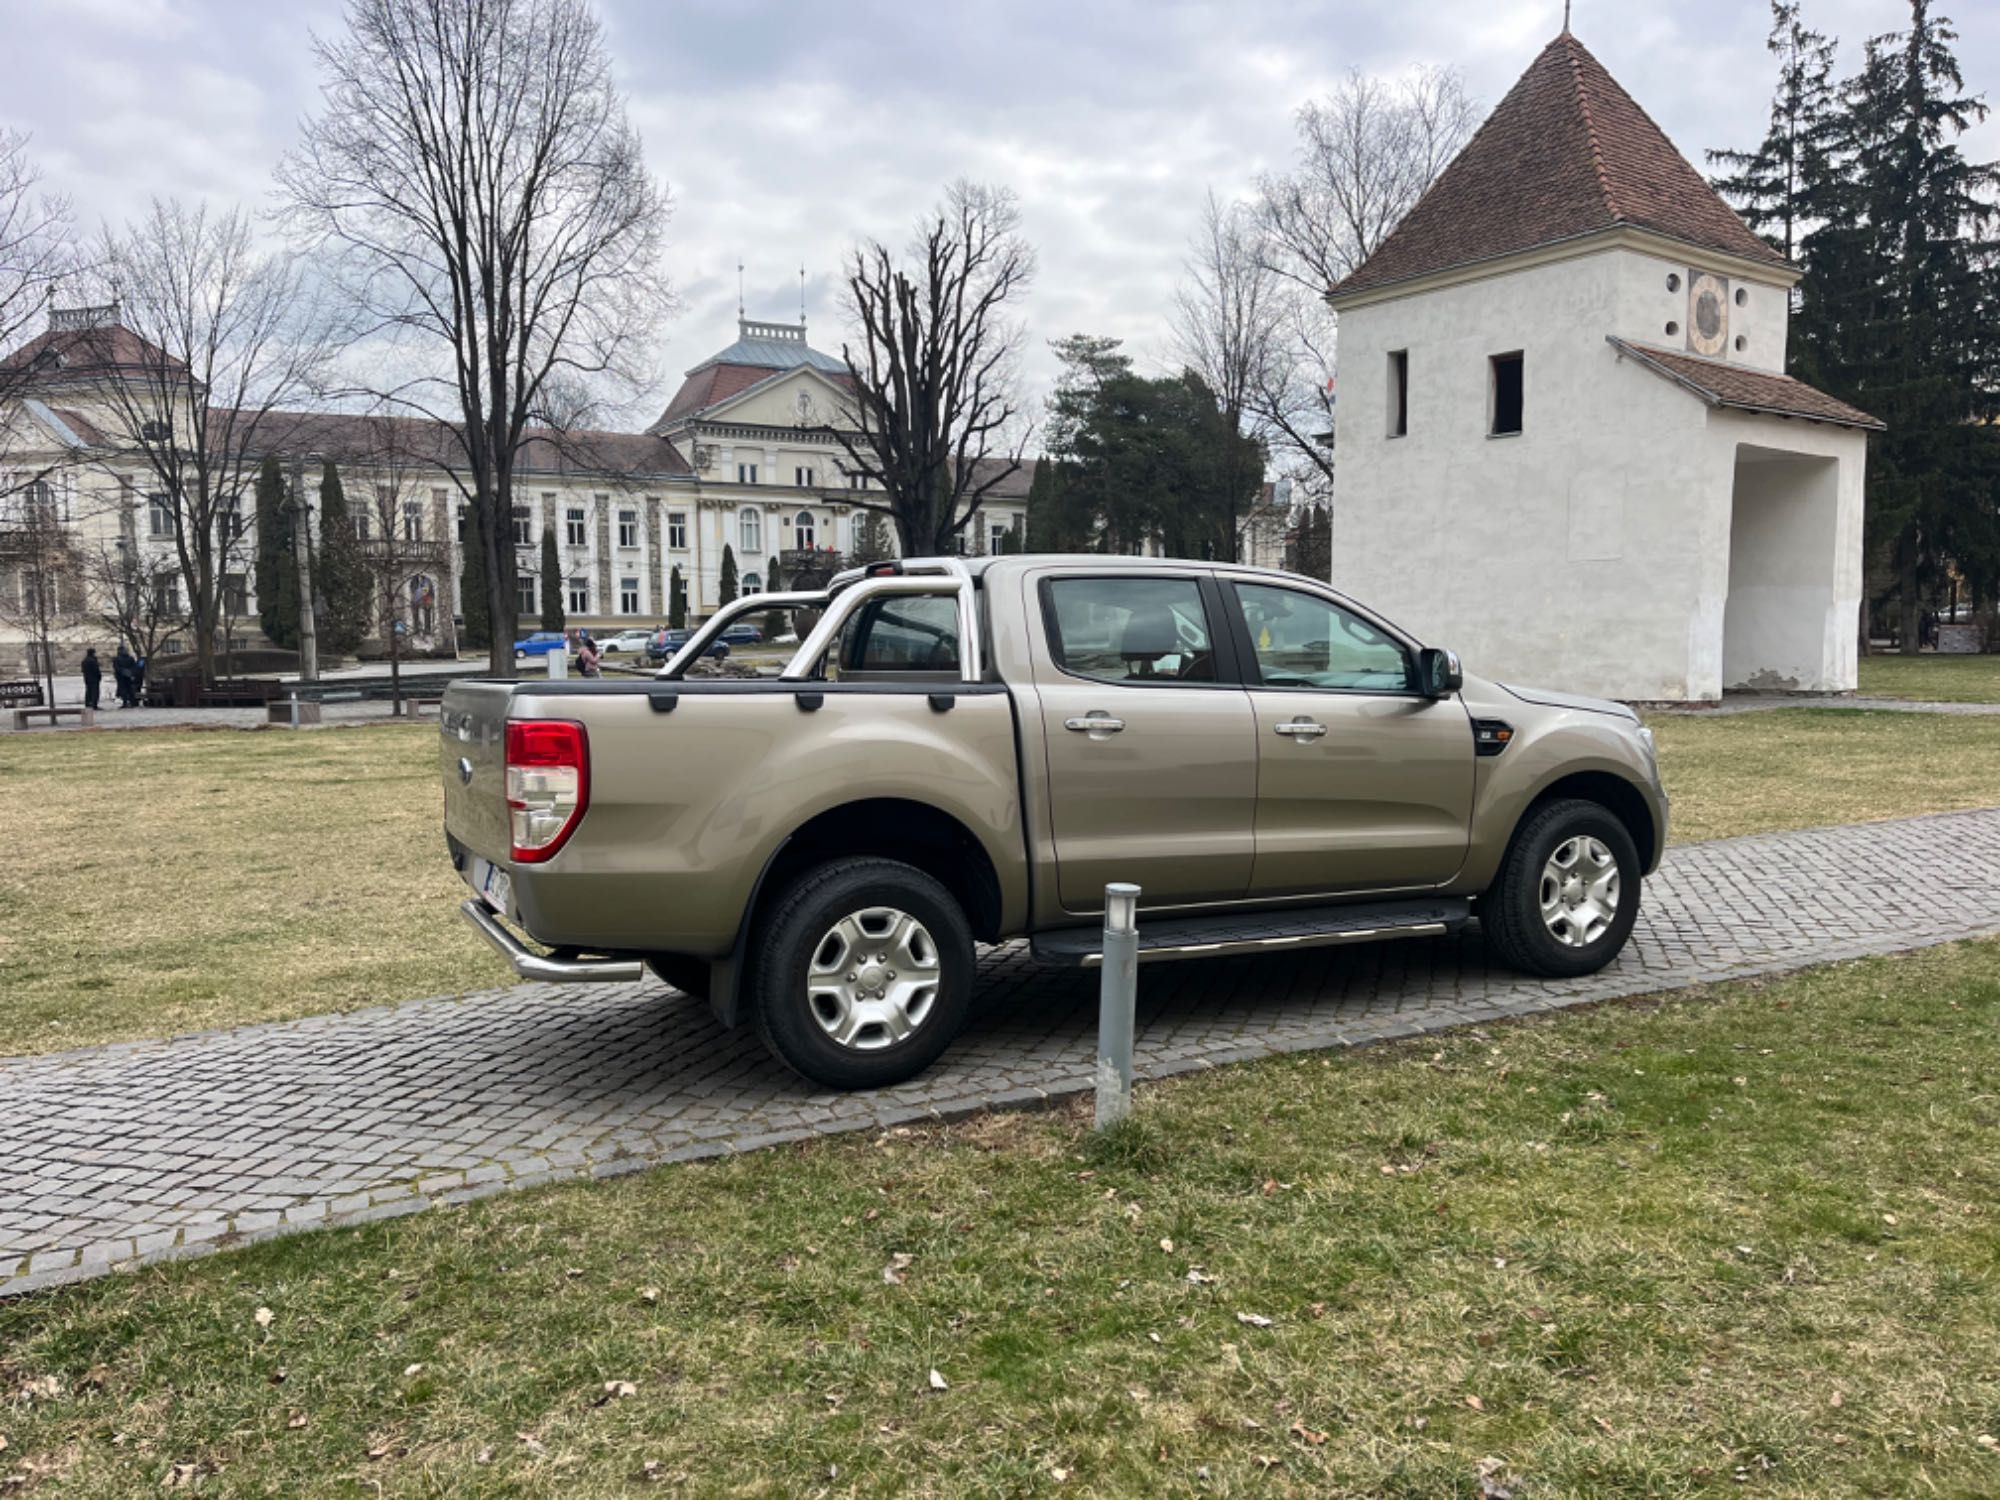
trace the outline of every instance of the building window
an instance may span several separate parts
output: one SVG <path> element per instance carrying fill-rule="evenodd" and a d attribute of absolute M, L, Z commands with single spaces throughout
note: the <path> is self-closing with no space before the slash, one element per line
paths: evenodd
<path fill-rule="evenodd" d="M 354 522 L 357 539 L 363 541 L 371 540 L 371 527 L 372 517 L 365 509 L 355 513 Z"/>
<path fill-rule="evenodd" d="M 247 530 L 247 523 L 240 498 L 232 498 L 226 503 L 221 520 L 221 539 L 224 547 L 228 548 L 243 538 Z"/>
<path fill-rule="evenodd" d="M 403 503 L 403 536 L 406 541 L 419 542 L 424 539 L 424 522 L 422 508 L 420 503 L 412 501 Z"/>
<path fill-rule="evenodd" d="M 231 617 L 241 617 L 248 614 L 248 594 L 246 576 L 240 573 L 226 573 L 222 579 L 222 604 L 224 615 Z"/>
<path fill-rule="evenodd" d="M 567 580 L 567 609 L 569 613 L 579 615 L 588 614 L 590 609 L 588 579 L 584 576 L 573 576 Z"/>
<path fill-rule="evenodd" d="M 741 577 L 739 589 L 739 593 L 745 596 L 759 594 L 762 590 L 762 582 L 760 574 L 756 572 L 746 572 Z"/>
<path fill-rule="evenodd" d="M 534 575 L 527 573 L 518 573 L 516 581 L 517 597 L 516 602 L 517 614 L 524 619 L 537 615 L 539 609 L 537 581 Z"/>
<path fill-rule="evenodd" d="M 164 618 L 176 618 L 181 614 L 178 576 L 164 571 L 155 574 L 153 578 L 153 611 L 156 616 Z"/>
<path fill-rule="evenodd" d="M 526 547 L 534 545 L 531 512 L 528 506 L 512 506 L 512 531 L 514 544 L 518 547 Z"/>
<path fill-rule="evenodd" d="M 638 577 L 624 577 L 620 579 L 619 612 L 624 615 L 637 615 L 640 611 L 640 583 Z"/>
<path fill-rule="evenodd" d="M 1006 554 L 1012 529 L 1009 525 L 994 521 L 989 528 L 989 554 L 996 556 Z"/>
<path fill-rule="evenodd" d="M 173 507 L 169 497 L 161 493 L 148 496 L 149 532 L 153 538 L 168 538 L 174 535 Z"/>
<path fill-rule="evenodd" d="M 639 544 L 639 524 L 637 512 L 632 510 L 621 510 L 618 514 L 618 547 L 623 548 L 636 548 Z"/>
<path fill-rule="evenodd" d="M 685 512 L 669 512 L 667 516 L 667 544 L 670 550 L 685 550 L 687 546 L 687 517 Z"/>
<path fill-rule="evenodd" d="M 815 470 L 810 467 L 796 467 L 795 472 L 795 483 L 797 487 L 806 488 L 813 488 L 816 482 Z"/>
<path fill-rule="evenodd" d="M 1516 352 L 1492 356 L 1490 361 L 1491 411 L 1490 436 L 1519 434 L 1523 429 L 1524 382 L 1522 352 Z"/>
<path fill-rule="evenodd" d="M 751 464 L 737 464 L 738 483 L 753 484 L 758 483 L 758 466 L 752 462 Z"/>
<path fill-rule="evenodd" d="M 739 532 L 740 550 L 747 554 L 756 554 L 762 552 L 761 539 L 761 513 L 753 509 L 746 509 L 739 514 Z"/>
<path fill-rule="evenodd" d="M 794 548 L 801 551 L 814 550 L 816 543 L 816 530 L 814 517 L 811 512 L 802 510 L 794 518 Z"/>
<path fill-rule="evenodd" d="M 847 475 L 848 487 L 853 490 L 866 490 L 868 482 L 866 475 L 858 471 L 850 471 Z"/>
<path fill-rule="evenodd" d="M 586 546 L 586 511 L 580 507 L 569 507 L 566 512 L 566 539 L 569 546 L 576 547 Z"/>
<path fill-rule="evenodd" d="M 1402 437 L 1408 434 L 1408 350 L 1398 350 L 1388 354 L 1388 415 L 1387 436 Z"/>

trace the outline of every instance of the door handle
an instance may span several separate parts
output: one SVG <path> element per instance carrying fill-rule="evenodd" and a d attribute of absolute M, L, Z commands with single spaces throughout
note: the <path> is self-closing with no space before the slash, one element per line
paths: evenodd
<path fill-rule="evenodd" d="M 1305 717 L 1300 717 L 1288 722 L 1281 722 L 1273 726 L 1276 733 L 1302 739 L 1311 739 L 1323 736 L 1327 733 L 1327 726 Z"/>
<path fill-rule="evenodd" d="M 1064 721 L 1064 727 L 1069 731 L 1091 733 L 1110 733 L 1122 731 L 1125 726 L 1124 721 L 1095 710 L 1089 715 L 1069 718 Z"/>

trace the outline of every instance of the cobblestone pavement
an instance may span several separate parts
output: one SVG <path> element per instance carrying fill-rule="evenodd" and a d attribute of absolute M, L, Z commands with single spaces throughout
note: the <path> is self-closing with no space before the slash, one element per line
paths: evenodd
<path fill-rule="evenodd" d="M 815 1093 L 768 1060 L 752 1036 L 720 1030 L 704 1006 L 657 985 L 530 987 L 0 1063 L 0 1296 L 312 1226 L 363 1221 L 567 1176 L 598 1176 L 807 1137 L 1044 1101 L 1089 1087 L 1094 1047 L 1096 972 L 1040 970 L 1013 944 L 985 955 L 974 1024 L 942 1063 L 911 1084 L 865 1096 Z M 1891 822 L 1743 838 L 1675 849 L 1650 883 L 1632 944 L 1611 969 L 1585 980 L 1537 983 L 1489 966 L 1477 935 L 1147 967 L 1140 981 L 1139 1072 L 1151 1078 L 1280 1052 L 1360 1044 L 1453 1026 L 2000 932 L 2000 808 Z"/>

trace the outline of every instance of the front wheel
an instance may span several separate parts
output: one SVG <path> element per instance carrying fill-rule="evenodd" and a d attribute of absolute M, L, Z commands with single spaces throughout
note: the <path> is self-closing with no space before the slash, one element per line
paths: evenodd
<path fill-rule="evenodd" d="M 1599 971 L 1621 952 L 1636 920 L 1641 881 L 1638 851 L 1625 825 L 1603 805 L 1580 799 L 1563 799 L 1534 810 L 1517 831 L 1496 881 L 1477 903 L 1481 927 L 1496 954 L 1511 967 L 1539 977 L 1575 977 Z"/>
<path fill-rule="evenodd" d="M 900 1082 L 924 1070 L 944 1052 L 962 1026 L 970 1005 L 975 960 L 973 939 L 965 915 L 948 890 L 926 873 L 897 861 L 871 857 L 831 862 L 807 871 L 785 890 L 761 924 L 753 1007 L 760 1036 L 780 1059 L 810 1081 L 836 1089 L 874 1088 Z"/>
<path fill-rule="evenodd" d="M 527 654 L 524 650 L 516 649 L 514 653 L 514 659 L 518 662 L 525 661 Z"/>

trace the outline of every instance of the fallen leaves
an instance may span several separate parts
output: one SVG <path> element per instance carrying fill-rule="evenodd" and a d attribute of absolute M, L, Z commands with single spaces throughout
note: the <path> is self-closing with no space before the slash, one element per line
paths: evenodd
<path fill-rule="evenodd" d="M 1478 1395 L 1468 1394 L 1463 1397 L 1463 1401 L 1466 1406 L 1476 1412 L 1485 1412 L 1484 1402 Z"/>
<path fill-rule="evenodd" d="M 649 1305 L 657 1304 L 662 1294 L 661 1289 L 655 1286 L 649 1286 L 640 1290 L 639 1299 Z"/>
<path fill-rule="evenodd" d="M 938 1392 L 943 1392 L 949 1389 L 948 1382 L 938 1369 L 932 1367 L 928 1374 L 928 1383 L 931 1390 Z"/>
<path fill-rule="evenodd" d="M 261 1305 L 255 1310 L 254 1321 L 261 1329 L 269 1329 L 274 1321 L 274 1314 L 270 1308 Z"/>
<path fill-rule="evenodd" d="M 902 1286 L 906 1280 L 906 1274 L 913 1262 L 913 1255 L 905 1252 L 894 1252 L 888 1264 L 881 1270 L 881 1278 L 884 1284 Z"/>
<path fill-rule="evenodd" d="M 1325 1432 L 1311 1429 L 1302 1422 L 1294 1422 L 1289 1429 L 1289 1434 L 1309 1446 L 1322 1446 L 1328 1441 L 1329 1435 Z"/>
<path fill-rule="evenodd" d="M 602 1405 L 612 1401 L 636 1396 L 638 1392 L 637 1384 L 628 1380 L 614 1379 L 603 1382 L 600 1396 L 595 1404 Z"/>
<path fill-rule="evenodd" d="M 1237 1322 L 1242 1325 L 1259 1328 L 1268 1328 L 1273 1326 L 1273 1320 L 1267 1316 L 1255 1313 L 1238 1311 L 1235 1315 Z"/>
<path fill-rule="evenodd" d="M 297 1430 L 305 1428 L 309 1423 L 308 1415 L 302 1411 L 294 1411 L 288 1417 L 286 1425 L 289 1430 Z"/>

